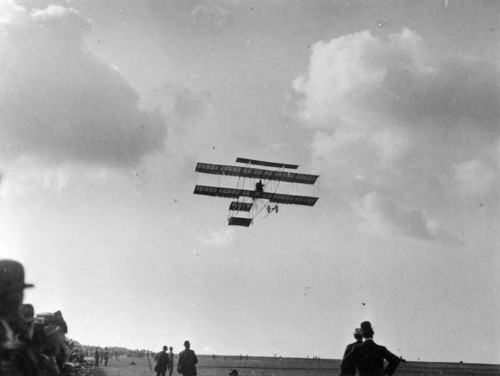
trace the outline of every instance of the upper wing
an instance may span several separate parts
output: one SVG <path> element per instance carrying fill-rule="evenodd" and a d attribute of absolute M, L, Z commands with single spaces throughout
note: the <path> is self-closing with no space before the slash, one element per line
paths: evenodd
<path fill-rule="evenodd" d="M 282 181 L 291 183 L 314 184 L 319 176 L 318 175 L 302 174 L 283 171 L 275 171 L 260 169 L 245 167 L 204 163 L 199 162 L 196 167 L 196 172 L 218 175 L 234 176 L 239 177 L 245 177 L 258 179 Z"/>

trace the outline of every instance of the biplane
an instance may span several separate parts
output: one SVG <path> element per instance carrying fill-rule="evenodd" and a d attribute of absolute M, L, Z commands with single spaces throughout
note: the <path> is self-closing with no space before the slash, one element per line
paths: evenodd
<path fill-rule="evenodd" d="M 246 166 L 236 166 L 205 163 L 197 163 L 195 171 L 202 174 L 216 175 L 218 183 L 216 186 L 202 185 L 196 184 L 194 194 L 234 199 L 230 202 L 228 224 L 232 226 L 240 226 L 249 227 L 255 217 L 263 212 L 266 217 L 273 212 L 278 213 L 278 204 L 287 204 L 309 206 L 314 206 L 319 197 L 315 196 L 301 195 L 283 193 L 277 190 L 285 184 L 293 183 L 314 186 L 319 176 L 289 171 L 298 169 L 299 165 L 263 161 L 238 157 L 235 162 L 244 164 Z M 220 182 L 222 177 L 231 177 L 236 180 L 235 188 L 221 187 Z M 258 169 L 252 166 L 259 166 Z"/>

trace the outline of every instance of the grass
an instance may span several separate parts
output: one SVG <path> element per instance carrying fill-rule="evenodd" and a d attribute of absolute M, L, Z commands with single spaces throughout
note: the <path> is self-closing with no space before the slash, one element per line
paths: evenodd
<path fill-rule="evenodd" d="M 229 357 L 217 356 L 214 360 L 209 356 L 200 355 L 197 367 L 199 376 L 227 376 L 232 368 L 237 369 L 240 376 L 332 376 L 337 374 L 339 361 L 330 359 L 318 361 L 310 359 L 296 358 L 285 358 L 281 359 L 270 357 L 251 357 L 241 360 L 237 357 Z M 450 363 L 424 362 L 408 362 L 401 364 L 395 375 L 400 376 L 477 376 L 485 376 L 500 375 L 500 365 Z M 110 360 L 107 367 L 102 366 L 95 369 L 94 376 L 149 376 L 156 375 L 153 371 L 154 361 L 146 358 L 122 358 L 118 360 Z M 179 376 L 175 369 L 172 376 Z M 176 354 L 175 365 L 177 360 Z"/>

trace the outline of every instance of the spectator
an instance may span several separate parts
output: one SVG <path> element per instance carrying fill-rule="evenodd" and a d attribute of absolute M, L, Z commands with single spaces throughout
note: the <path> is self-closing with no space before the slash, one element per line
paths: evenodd
<path fill-rule="evenodd" d="M 161 352 L 156 355 L 155 360 L 156 361 L 155 370 L 157 376 L 165 376 L 169 362 L 169 357 L 167 353 L 168 348 L 167 346 L 163 346 L 163 348 Z"/>
<path fill-rule="evenodd" d="M 105 368 L 108 364 L 108 362 L 110 357 L 110 353 L 107 347 L 105 347 L 104 352 L 104 362 Z"/>
<path fill-rule="evenodd" d="M 100 357 L 100 353 L 98 348 L 96 347 L 94 354 L 95 362 L 95 366 L 98 367 L 99 365 Z"/>
<path fill-rule="evenodd" d="M 197 357 L 194 351 L 190 349 L 190 342 L 186 340 L 184 343 L 185 349 L 179 355 L 178 365 L 177 368 L 178 372 L 185 376 L 196 376 L 197 374 L 196 365 L 198 361 Z"/>
<path fill-rule="evenodd" d="M 361 331 L 364 342 L 353 347 L 351 352 L 343 359 L 341 367 L 356 367 L 359 376 L 387 375 L 390 376 L 394 374 L 400 362 L 400 358 L 390 352 L 386 348 L 375 343 L 373 339 L 374 332 L 370 322 L 366 321 L 361 323 Z M 384 360 L 388 361 L 388 365 L 384 369 Z"/>
<path fill-rule="evenodd" d="M 168 363 L 168 368 L 169 376 L 171 376 L 173 372 L 174 362 L 174 360 L 173 347 L 169 347 L 169 351 L 168 356 L 169 356 Z"/>
<path fill-rule="evenodd" d="M 22 315 L 22 305 L 24 297 L 24 288 L 33 287 L 33 284 L 26 284 L 24 280 L 24 268 L 21 263 L 11 260 L 0 260 L 0 375 L 13 376 L 26 376 L 39 375 L 39 366 L 36 357 L 36 355 L 28 345 L 29 339 L 29 333 L 26 326 L 27 322 Z"/>
<path fill-rule="evenodd" d="M 362 335 L 361 330 L 360 328 L 356 328 L 353 334 L 353 335 L 356 340 L 356 341 L 347 345 L 345 350 L 344 353 L 342 360 L 344 360 L 347 355 L 352 351 L 353 347 L 358 345 L 362 343 Z M 356 369 L 355 365 L 342 362 L 341 364 L 341 368 L 339 374 L 339 376 L 352 376 L 356 375 Z"/>

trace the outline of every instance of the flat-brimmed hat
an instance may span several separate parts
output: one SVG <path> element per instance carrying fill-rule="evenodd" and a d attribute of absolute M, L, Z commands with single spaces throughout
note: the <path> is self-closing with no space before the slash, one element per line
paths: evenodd
<path fill-rule="evenodd" d="M 14 289 L 22 289 L 35 286 L 32 284 L 26 284 L 24 279 L 25 275 L 24 272 L 24 268 L 21 263 L 13 260 L 0 260 L 0 291 L 8 291 Z"/>

